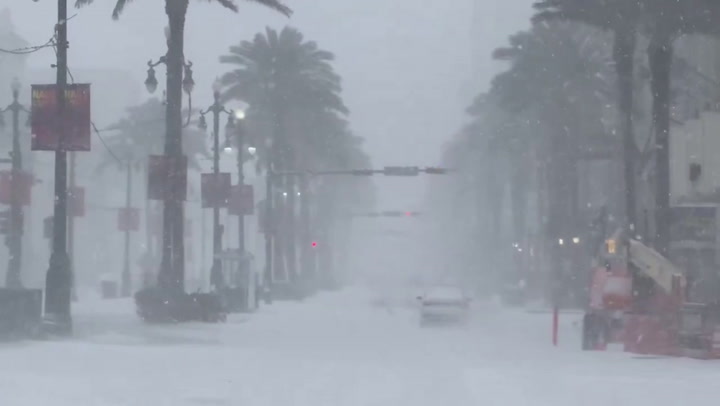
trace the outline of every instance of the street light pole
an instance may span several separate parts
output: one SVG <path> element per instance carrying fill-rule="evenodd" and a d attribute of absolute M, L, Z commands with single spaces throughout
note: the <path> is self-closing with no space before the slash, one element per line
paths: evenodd
<path fill-rule="evenodd" d="M 244 114 L 239 111 L 235 114 L 238 121 L 236 125 L 237 143 L 237 154 L 236 158 L 237 162 L 238 180 L 238 187 L 241 192 L 244 185 L 245 179 L 244 179 L 243 156 L 245 141 L 245 127 L 243 122 Z M 238 216 L 238 251 L 241 256 L 245 253 L 245 230 L 244 213 L 240 212 Z"/>
<path fill-rule="evenodd" d="M 166 30 L 168 49 L 167 55 L 161 57 L 157 62 L 149 61 L 145 86 L 150 93 L 154 93 L 158 85 L 154 67 L 165 63 L 167 72 L 166 83 L 166 113 L 165 120 L 166 130 L 164 146 L 164 158 L 169 162 L 176 163 L 184 158 L 182 147 L 182 91 L 190 96 L 195 84 L 192 75 L 192 62 L 184 60 L 182 37 L 180 39 L 171 37 L 170 30 Z M 169 292 L 184 293 L 185 269 L 184 238 L 184 202 L 169 193 L 163 197 L 163 209 L 162 252 L 160 270 L 158 278 L 158 285 Z M 184 174 L 176 173 L 174 166 L 167 174 L 166 182 L 173 187 L 178 187 Z"/>
<path fill-rule="evenodd" d="M 269 139 L 266 148 L 266 192 L 264 220 L 265 236 L 265 265 L 264 274 L 265 298 L 266 302 L 272 301 L 273 268 L 272 264 L 273 252 L 273 235 L 275 228 L 273 216 L 273 172 L 274 146 Z"/>
<path fill-rule="evenodd" d="M 121 293 L 123 297 L 130 297 L 132 289 L 132 284 L 130 272 L 130 229 L 129 224 L 125 226 L 124 245 L 124 250 L 123 267 L 121 289 Z M 132 196 L 132 165 L 130 161 L 126 165 L 126 200 L 125 209 L 126 217 L 125 221 L 129 221 Z"/>
<path fill-rule="evenodd" d="M 56 35 L 57 61 L 56 68 L 58 124 L 59 144 L 55 154 L 55 169 L 53 231 L 53 246 L 46 278 L 45 313 L 46 322 L 54 327 L 56 333 L 67 335 L 72 334 L 71 302 L 72 280 L 72 272 L 67 251 L 67 158 L 64 142 L 66 137 L 64 125 L 65 107 L 65 92 L 67 84 L 67 0 L 58 0 L 58 22 L 56 28 Z"/>
<path fill-rule="evenodd" d="M 234 125 L 232 112 L 226 110 L 220 101 L 220 91 L 216 88 L 213 93 L 214 101 L 212 105 L 206 110 L 200 112 L 201 116 L 199 124 L 201 129 L 205 129 L 207 125 L 203 115 L 211 112 L 213 116 L 213 186 L 219 185 L 220 155 L 219 133 L 220 129 L 220 114 L 225 113 L 229 115 L 227 126 L 227 130 L 233 129 Z M 222 279 L 221 266 L 221 261 L 218 255 L 222 252 L 222 240 L 223 228 L 220 223 L 220 209 L 219 202 L 214 201 L 213 208 L 213 259 L 210 273 L 211 285 L 214 285 L 216 289 L 223 287 L 224 283 Z M 214 192 L 218 193 L 215 188 Z"/>
<path fill-rule="evenodd" d="M 19 96 L 20 84 L 18 80 L 14 79 L 11 86 L 13 100 L 11 104 L 0 112 L 1 114 L 9 110 L 12 114 L 12 131 L 13 133 L 11 159 L 10 208 L 10 222 L 9 233 L 7 237 L 7 244 L 10 254 L 6 276 L 6 287 L 11 288 L 22 288 L 21 270 L 22 264 L 22 250 L 23 220 L 22 201 L 20 201 L 20 183 L 21 179 L 19 175 L 22 173 L 22 156 L 19 138 L 20 134 L 19 127 L 19 116 L 20 112 L 28 112 L 26 108 L 18 102 Z"/>

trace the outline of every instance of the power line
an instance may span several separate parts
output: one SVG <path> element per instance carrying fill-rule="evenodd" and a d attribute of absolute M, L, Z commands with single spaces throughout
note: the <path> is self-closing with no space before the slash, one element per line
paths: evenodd
<path fill-rule="evenodd" d="M 45 48 L 51 47 L 55 47 L 55 36 L 53 35 L 47 42 L 41 45 L 35 46 L 24 47 L 12 49 L 8 49 L 0 48 L 0 53 L 4 53 L 16 55 L 25 55 L 33 53 Z"/>
<path fill-rule="evenodd" d="M 122 164 L 123 162 L 122 160 L 118 158 L 118 157 L 107 144 L 104 139 L 101 135 L 94 122 L 92 121 L 91 120 L 91 125 L 95 133 L 98 137 L 106 150 L 117 162 L 118 164 Z"/>

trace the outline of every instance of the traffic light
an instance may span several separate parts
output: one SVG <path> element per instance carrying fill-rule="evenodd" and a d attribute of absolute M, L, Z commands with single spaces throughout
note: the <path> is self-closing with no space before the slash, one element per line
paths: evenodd
<path fill-rule="evenodd" d="M 447 173 L 449 171 L 445 168 L 433 167 L 428 167 L 424 169 L 424 172 L 427 174 L 435 174 L 442 175 Z"/>
<path fill-rule="evenodd" d="M 385 166 L 382 173 L 386 176 L 417 176 L 420 172 L 420 168 L 413 166 L 408 167 L 392 166 Z"/>
<path fill-rule="evenodd" d="M 612 239 L 609 239 L 606 241 L 607 251 L 610 254 L 615 254 L 616 252 L 616 241 Z"/>
<path fill-rule="evenodd" d="M 0 211 L 0 235 L 8 235 L 10 231 L 11 223 L 10 214 L 10 210 L 2 210 L 4 211 Z"/>
<path fill-rule="evenodd" d="M 317 242 L 315 241 L 314 240 L 311 244 L 312 249 L 313 248 L 316 248 L 317 246 Z"/>

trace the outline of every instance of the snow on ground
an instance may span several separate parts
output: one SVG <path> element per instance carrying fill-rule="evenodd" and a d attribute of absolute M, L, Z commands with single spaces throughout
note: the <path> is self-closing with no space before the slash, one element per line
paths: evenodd
<path fill-rule="evenodd" d="M 119 405 L 142 406 L 222 405 L 255 406 L 358 406 L 495 405 L 506 406 L 542 405 L 563 406 L 682 405 L 709 401 L 720 396 L 720 362 L 640 357 L 622 353 L 579 352 L 579 315 L 562 314 L 560 348 L 550 346 L 550 315 L 501 308 L 491 303 L 475 303 L 475 320 L 465 328 L 420 328 L 415 314 L 410 308 L 377 304 L 373 296 L 358 288 L 320 295 L 301 303 L 278 302 L 252 315 L 233 315 L 226 324 L 188 324 L 169 326 L 147 326 L 137 320 L 130 300 L 80 301 L 75 308 L 76 335 L 70 340 L 0 344 L 0 405 L 20 406 Z"/>

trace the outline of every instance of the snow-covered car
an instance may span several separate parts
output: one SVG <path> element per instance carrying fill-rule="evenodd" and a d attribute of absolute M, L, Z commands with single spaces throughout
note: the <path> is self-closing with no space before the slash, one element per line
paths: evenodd
<path fill-rule="evenodd" d="M 453 286 L 437 286 L 429 289 L 422 295 L 418 297 L 420 304 L 420 325 L 426 325 L 436 323 L 442 323 L 463 324 L 468 321 L 470 310 L 470 300 L 461 289 Z"/>

